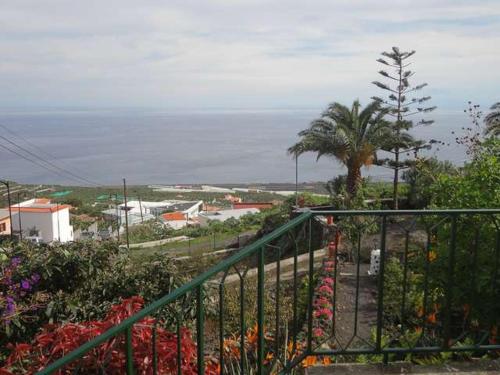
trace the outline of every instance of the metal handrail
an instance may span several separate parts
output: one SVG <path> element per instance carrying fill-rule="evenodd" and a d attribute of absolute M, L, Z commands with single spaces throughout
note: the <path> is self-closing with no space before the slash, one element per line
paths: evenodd
<path fill-rule="evenodd" d="M 194 291 L 202 285 L 206 281 L 217 274 L 231 267 L 240 261 L 254 254 L 266 244 L 286 233 L 286 232 L 309 219 L 312 215 L 309 211 L 295 218 L 276 230 L 244 248 L 239 252 L 221 262 L 197 277 L 158 300 L 145 307 L 134 315 L 90 341 L 58 360 L 39 372 L 39 375 L 50 374 L 76 359 L 80 358 L 89 351 L 110 339 L 124 332 L 136 323 L 187 293 Z"/>
<path fill-rule="evenodd" d="M 132 326 L 148 316 L 188 293 L 195 292 L 197 303 L 198 355 L 198 367 L 199 373 L 203 373 L 203 337 L 200 337 L 200 332 L 203 333 L 203 291 L 202 287 L 206 281 L 220 273 L 228 270 L 239 262 L 252 256 L 258 255 L 258 313 L 259 347 L 258 351 L 259 363 L 259 370 L 262 370 L 263 354 L 263 330 L 264 312 L 262 299 L 264 284 L 264 260 L 265 246 L 285 235 L 302 224 L 316 216 L 323 216 L 327 215 L 336 217 L 357 216 L 378 216 L 382 218 L 384 226 L 388 216 L 424 216 L 441 215 L 453 217 L 463 215 L 500 215 L 500 209 L 456 209 L 454 210 L 397 210 L 393 211 L 381 210 L 344 211 L 334 210 L 307 210 L 274 231 L 249 245 L 227 259 L 222 261 L 184 285 L 147 306 L 134 315 L 54 362 L 38 373 L 41 374 L 51 374 L 83 356 L 92 349 L 97 347 L 108 340 L 121 334 L 125 334 L 127 339 L 127 373 L 133 373 L 131 345 Z M 378 339 L 376 352 L 357 350 L 361 353 L 371 353 L 398 352 L 398 348 L 388 350 L 380 347 L 380 332 L 377 332 Z M 315 352 L 311 350 L 308 344 L 308 351 L 299 357 L 303 358 L 308 355 L 332 354 L 335 352 L 329 351 Z M 498 345 L 488 345 L 485 349 L 500 349 Z M 297 359 L 287 365 L 287 370 L 298 362 Z M 310 245 L 311 231 L 309 222 L 309 251 L 312 255 Z M 380 306 L 379 304 L 378 329 L 380 325 Z M 308 341 L 310 342 L 311 332 L 308 332 Z M 383 238 L 385 243 L 385 226 L 383 229 L 384 233 Z M 312 315 L 309 311 L 309 321 Z"/>

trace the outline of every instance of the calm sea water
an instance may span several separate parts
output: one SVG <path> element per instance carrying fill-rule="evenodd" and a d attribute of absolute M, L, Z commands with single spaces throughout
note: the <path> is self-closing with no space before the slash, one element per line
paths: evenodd
<path fill-rule="evenodd" d="M 295 165 L 293 159 L 285 152 L 297 139 L 297 133 L 308 126 L 309 122 L 319 114 L 321 110 L 289 110 L 170 112 L 148 110 L 22 111 L 2 110 L 0 114 L 0 123 L 50 154 L 55 159 L 43 154 L 1 128 L 0 134 L 65 168 L 81 176 L 103 184 L 119 184 L 124 176 L 129 184 L 170 183 L 239 183 L 262 182 L 291 182 L 295 180 Z M 0 177 L 25 183 L 45 183 L 82 184 L 70 178 L 49 172 L 0 148 Z M 459 129 L 468 122 L 461 111 L 453 112 L 437 112 L 431 116 L 437 121 L 435 125 L 417 130 L 417 135 L 427 138 L 436 138 L 450 142 L 451 146 L 432 151 L 438 157 L 462 163 L 465 157 L 464 152 L 451 141 L 451 131 Z M 313 154 L 299 157 L 299 181 L 315 181 L 328 179 L 346 171 L 332 159 L 322 159 L 317 163 Z M 375 166 L 363 172 L 377 179 L 388 179 L 391 172 Z M 11 146 L 0 138 L 0 144 Z"/>

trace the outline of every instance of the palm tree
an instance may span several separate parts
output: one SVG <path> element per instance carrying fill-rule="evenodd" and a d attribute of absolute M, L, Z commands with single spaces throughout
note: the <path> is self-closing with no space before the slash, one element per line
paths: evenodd
<path fill-rule="evenodd" d="M 304 130 L 299 133 L 301 140 L 287 150 L 293 156 L 308 152 L 317 152 L 317 160 L 322 156 L 331 156 L 347 167 L 347 191 L 350 197 L 354 197 L 361 181 L 361 167 L 371 165 L 376 159 L 376 152 L 383 147 L 391 136 L 390 123 L 383 119 L 388 110 L 382 108 L 379 102 L 373 101 L 361 111 L 361 104 L 356 100 L 353 104 L 351 109 L 339 103 L 335 102 L 330 105 L 320 118 L 313 121 L 308 129 Z"/>
<path fill-rule="evenodd" d="M 495 137 L 500 136 L 500 102 L 496 102 L 490 109 L 492 112 L 488 114 L 485 118 L 486 127 L 485 130 L 485 134 L 495 136 Z"/>

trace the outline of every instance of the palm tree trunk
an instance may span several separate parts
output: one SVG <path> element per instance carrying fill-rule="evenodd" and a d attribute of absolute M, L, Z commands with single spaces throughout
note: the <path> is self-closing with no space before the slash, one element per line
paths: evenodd
<path fill-rule="evenodd" d="M 347 191 L 349 195 L 350 199 L 351 198 L 355 197 L 359 186 L 361 182 L 361 171 L 359 167 L 351 166 L 349 168 L 348 166 L 348 171 L 346 185 L 347 183 Z"/>

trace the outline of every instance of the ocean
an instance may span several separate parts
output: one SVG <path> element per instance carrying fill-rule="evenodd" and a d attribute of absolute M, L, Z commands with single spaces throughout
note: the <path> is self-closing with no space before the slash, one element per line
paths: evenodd
<path fill-rule="evenodd" d="M 23 138 L 19 138 L 0 127 L 0 134 L 37 155 L 87 180 L 104 185 L 118 185 L 124 177 L 129 184 L 231 183 L 295 182 L 295 161 L 286 153 L 287 148 L 298 140 L 297 133 L 307 127 L 311 121 L 320 114 L 322 110 L 222 110 L 188 111 L 132 110 L 88 110 L 0 110 L 0 123 Z M 0 147 L 0 178 L 26 183 L 84 185 L 84 182 L 61 172 L 57 173 L 51 172 Z M 428 139 L 434 138 L 450 143 L 449 147 L 435 148 L 429 153 L 461 165 L 465 159 L 464 149 L 454 143 L 453 130 L 458 131 L 469 122 L 463 111 L 437 112 L 427 116 L 437 121 L 434 125 L 417 129 L 416 135 Z M 299 178 L 301 182 L 324 181 L 344 173 L 345 169 L 332 159 L 324 158 L 317 161 L 313 154 L 299 156 Z M 377 180 L 390 180 L 391 171 L 373 166 L 363 171 L 363 176 L 371 176 Z M 0 138 L 0 143 L 13 149 L 13 145 Z M 36 146 L 25 143 L 23 139 Z"/>

